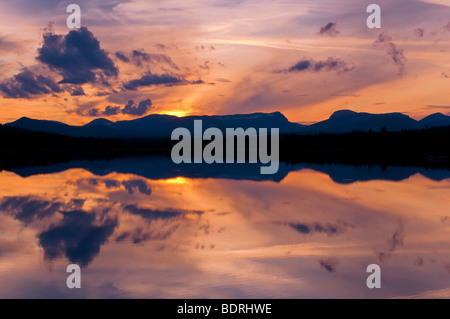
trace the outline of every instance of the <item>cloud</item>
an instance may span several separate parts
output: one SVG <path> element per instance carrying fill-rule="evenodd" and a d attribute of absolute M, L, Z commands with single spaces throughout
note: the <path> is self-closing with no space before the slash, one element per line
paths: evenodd
<path fill-rule="evenodd" d="M 61 83 L 81 84 L 88 83 L 94 83 L 99 80 L 101 81 L 108 77 L 118 75 L 118 70 L 106 52 L 100 48 L 100 43 L 86 27 L 81 27 L 80 29 L 72 30 L 66 35 L 59 35 L 55 34 L 51 31 L 47 31 L 43 36 L 43 43 L 42 47 L 38 49 L 38 55 L 36 59 L 58 73 L 63 77 Z"/>
<path fill-rule="evenodd" d="M 164 54 L 157 54 L 147 53 L 142 49 L 138 50 L 133 50 L 128 54 L 121 51 L 116 52 L 115 55 L 120 61 L 127 63 L 131 63 L 138 67 L 142 67 L 145 64 L 149 64 L 153 65 L 157 64 L 160 65 L 162 64 L 170 67 L 176 70 L 179 70 L 179 68 L 170 57 Z"/>
<path fill-rule="evenodd" d="M 189 214 L 195 214 L 200 215 L 204 213 L 203 211 L 196 211 L 176 209 L 155 209 L 138 207 L 140 206 L 133 204 L 124 206 L 124 210 L 133 215 L 139 216 L 145 219 L 149 224 L 158 223 L 157 226 L 144 228 L 140 227 L 120 234 L 116 237 L 116 241 L 120 242 L 126 239 L 130 239 L 133 244 L 141 244 L 146 241 L 151 240 L 165 240 L 175 232 L 179 227 L 181 223 L 185 224 L 184 220 L 179 220 L 179 218 Z M 144 188 L 142 191 L 146 191 Z"/>
<path fill-rule="evenodd" d="M 166 50 L 169 48 L 165 45 L 160 43 L 155 44 L 155 46 L 160 50 Z"/>
<path fill-rule="evenodd" d="M 146 181 L 138 179 L 134 179 L 136 180 L 123 181 L 122 183 L 130 195 L 133 195 L 136 188 L 138 189 L 140 193 L 147 195 L 151 195 L 151 189 L 150 185 L 148 185 Z"/>
<path fill-rule="evenodd" d="M 353 227 L 353 225 L 346 223 L 341 223 L 334 225 L 330 224 L 312 223 L 288 223 L 288 225 L 297 231 L 303 234 L 325 233 L 329 236 L 336 235 L 345 232 L 346 227 Z"/>
<path fill-rule="evenodd" d="M 142 208 L 137 205 L 133 204 L 132 205 L 128 205 L 124 207 L 124 211 L 125 210 L 132 214 L 140 216 L 148 220 L 165 219 L 171 219 L 186 215 L 187 214 L 196 214 L 200 215 L 203 214 L 203 211 L 178 210 L 176 209 L 158 209 Z"/>
<path fill-rule="evenodd" d="M 115 115 L 119 114 L 120 110 L 120 106 L 113 107 L 111 106 L 107 106 L 103 112 L 102 115 L 110 116 L 111 115 Z"/>
<path fill-rule="evenodd" d="M 121 242 L 126 239 L 130 239 L 133 244 L 141 244 L 147 241 L 152 240 L 165 240 L 169 237 L 178 229 L 178 225 L 169 225 L 169 227 L 166 225 L 164 228 L 145 230 L 142 228 L 138 228 L 131 231 L 125 232 L 121 234 L 116 238 L 116 242 Z"/>
<path fill-rule="evenodd" d="M 125 53 L 119 51 L 115 53 L 115 56 L 120 60 L 123 62 L 127 62 L 126 63 L 130 62 L 130 60 L 125 54 Z"/>
<path fill-rule="evenodd" d="M 148 72 L 138 79 L 131 80 L 123 85 L 123 89 L 135 91 L 140 87 L 144 87 L 158 85 L 164 85 L 168 86 L 187 83 L 187 81 L 180 77 L 174 76 L 167 74 L 163 74 L 159 75 Z"/>
<path fill-rule="evenodd" d="M 109 105 L 105 107 L 104 111 L 101 111 L 96 108 L 92 108 L 87 112 L 86 116 L 92 117 L 105 116 L 111 116 L 116 115 L 121 113 L 130 115 L 135 116 L 141 116 L 147 113 L 151 109 L 152 103 L 151 99 L 147 99 L 139 102 L 137 106 L 133 100 L 129 100 L 127 104 L 122 108 L 119 106 L 111 106 Z"/>
<path fill-rule="evenodd" d="M 389 245 L 389 252 L 391 252 L 395 251 L 398 246 L 402 246 L 403 245 L 404 233 L 404 227 L 402 223 L 400 223 L 398 228 L 396 229 L 391 237 L 388 241 Z"/>
<path fill-rule="evenodd" d="M 326 61 L 315 61 L 312 59 L 305 59 L 301 60 L 294 65 L 290 67 L 285 71 L 290 72 L 304 72 L 302 71 L 317 72 L 325 71 L 327 72 L 334 71 L 347 72 L 352 70 L 353 68 L 348 66 L 346 62 L 338 58 L 329 57 Z"/>
<path fill-rule="evenodd" d="M 416 28 L 415 30 L 414 28 L 414 34 L 418 37 L 423 37 L 424 35 L 424 29 L 420 28 Z"/>
<path fill-rule="evenodd" d="M 143 61 L 144 62 L 148 62 L 152 64 L 158 63 L 159 64 L 166 64 L 170 66 L 175 70 L 179 70 L 179 67 L 173 62 L 171 58 L 164 54 L 151 54 L 147 53 L 142 50 L 133 50 L 132 53 L 132 57 L 134 62 L 136 66 L 142 66 Z"/>
<path fill-rule="evenodd" d="M 147 113 L 150 109 L 152 105 L 152 103 L 150 99 L 146 99 L 148 100 L 141 101 L 137 106 L 135 105 L 133 100 L 130 100 L 121 111 L 123 114 L 127 114 L 137 116 L 141 116 Z"/>
<path fill-rule="evenodd" d="M 57 202 L 51 202 L 49 201 L 31 197 L 31 196 L 19 196 L 15 197 L 5 197 L 0 204 L 0 210 L 6 211 L 10 214 L 14 215 L 14 218 L 21 221 L 26 224 L 33 222 L 36 218 L 40 219 L 51 216 L 57 212 L 63 207 L 63 203 Z"/>
<path fill-rule="evenodd" d="M 394 231 L 390 238 L 388 240 L 388 247 L 387 251 L 379 251 L 375 249 L 375 252 L 379 260 L 383 262 L 392 256 L 392 254 L 398 247 L 403 245 L 404 235 L 404 226 L 402 222 L 403 221 L 399 221 L 399 225 Z"/>
<path fill-rule="evenodd" d="M 74 87 L 73 87 L 69 89 L 70 91 L 71 96 L 81 96 L 85 95 L 84 89 L 80 86 L 76 86 Z"/>
<path fill-rule="evenodd" d="M 338 260 L 334 259 L 327 259 L 325 260 L 321 260 L 319 261 L 320 267 L 326 270 L 327 272 L 332 273 L 336 272 L 338 263 Z"/>
<path fill-rule="evenodd" d="M 320 28 L 320 29 L 318 33 L 321 35 L 326 35 L 332 37 L 334 37 L 340 33 L 341 32 L 337 30 L 337 23 L 333 22 L 329 22 L 328 24 Z"/>
<path fill-rule="evenodd" d="M 115 188 L 119 187 L 119 182 L 115 180 L 107 179 L 106 179 L 102 182 L 104 182 L 106 188 L 111 189 L 111 188 Z"/>
<path fill-rule="evenodd" d="M 93 108 L 93 109 L 88 110 L 88 113 L 86 115 L 90 117 L 96 117 L 100 116 L 100 113 L 98 109 Z"/>
<path fill-rule="evenodd" d="M 51 93 L 59 93 L 64 90 L 52 79 L 48 77 L 41 75 L 37 75 L 25 67 L 21 72 L 6 80 L 0 83 L 0 90 L 5 98 L 30 98 L 33 96 L 46 94 Z"/>
<path fill-rule="evenodd" d="M 403 73 L 404 69 L 407 59 L 404 57 L 402 49 L 398 49 L 396 45 L 392 42 L 392 37 L 387 34 L 387 33 L 381 32 L 373 44 L 377 45 L 379 44 L 385 47 L 388 55 L 389 55 L 397 66 L 399 66 L 400 71 L 398 72 Z"/>
<path fill-rule="evenodd" d="M 117 225 L 117 221 L 112 219 L 105 219 L 99 224 L 96 223 L 95 214 L 82 211 L 72 211 L 68 212 L 63 212 L 63 218 L 59 224 L 51 227 L 47 230 L 38 235 L 39 242 L 44 250 L 44 258 L 48 260 L 52 260 L 65 255 L 71 263 L 77 263 L 81 266 L 87 266 L 92 259 L 99 253 L 101 244 L 104 244 L 113 232 Z"/>
<path fill-rule="evenodd" d="M 450 31 L 450 22 L 449 22 L 443 27 L 444 31 L 445 32 L 446 32 Z"/>

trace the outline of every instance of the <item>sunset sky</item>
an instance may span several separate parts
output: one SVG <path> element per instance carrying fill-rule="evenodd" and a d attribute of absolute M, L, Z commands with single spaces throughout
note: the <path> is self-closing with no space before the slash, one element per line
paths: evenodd
<path fill-rule="evenodd" d="M 375 113 L 401 112 L 418 119 L 435 112 L 450 113 L 450 1 L 444 0 L 341 0 L 270 0 L 195 0 L 191 1 L 169 0 L 77 0 L 71 1 L 49 0 L 16 0 L 0 2 L 0 123 L 6 123 L 22 117 L 56 120 L 71 124 L 85 124 L 100 116 L 112 120 L 132 119 L 154 113 L 178 115 L 211 114 L 227 114 L 280 111 L 292 122 L 310 123 L 326 119 L 335 111 L 341 109 Z M 66 25 L 66 8 L 71 2 L 81 6 L 81 29 L 71 31 Z M 372 3 L 380 4 L 382 11 L 382 29 L 368 29 L 366 7 Z"/>

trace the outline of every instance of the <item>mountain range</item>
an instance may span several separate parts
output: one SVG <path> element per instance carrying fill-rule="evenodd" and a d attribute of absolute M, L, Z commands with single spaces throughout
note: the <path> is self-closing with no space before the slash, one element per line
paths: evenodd
<path fill-rule="evenodd" d="M 329 133 L 333 134 L 348 133 L 355 131 L 368 131 L 379 132 L 384 128 L 389 132 L 405 130 L 411 130 L 445 126 L 450 126 L 450 117 L 439 113 L 432 114 L 418 121 L 402 113 L 392 113 L 380 114 L 360 113 L 348 110 L 340 110 L 332 114 L 329 119 L 310 125 L 304 125 L 291 122 L 280 112 L 243 114 L 232 115 L 196 116 L 179 117 L 167 115 L 153 114 L 133 120 L 113 122 L 103 118 L 96 119 L 87 124 L 80 126 L 72 126 L 61 122 L 44 120 L 39 120 L 23 117 L 15 121 L 3 125 L 34 131 L 45 132 L 78 137 L 143 138 L 169 138 L 174 129 L 180 127 L 187 127 L 192 133 L 194 120 L 202 120 L 204 130 L 210 127 L 217 127 L 223 131 L 227 128 L 279 128 L 281 134 L 308 134 Z"/>

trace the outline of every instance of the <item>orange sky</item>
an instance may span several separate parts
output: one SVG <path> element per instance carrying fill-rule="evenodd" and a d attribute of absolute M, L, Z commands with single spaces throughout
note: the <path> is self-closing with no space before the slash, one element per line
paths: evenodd
<path fill-rule="evenodd" d="M 53 79 L 57 83 L 63 79 L 65 70 L 37 59 L 39 49 L 44 47 L 43 33 L 49 22 L 53 22 L 53 33 L 65 37 L 70 30 L 66 26 L 66 2 L 21 0 L 0 4 L 0 123 L 10 122 L 24 116 L 35 118 L 56 120 L 72 124 L 84 124 L 100 116 L 113 120 L 130 119 L 153 113 L 163 113 L 181 116 L 195 114 L 222 114 L 281 111 L 290 121 L 308 123 L 327 119 L 335 110 L 344 109 L 374 113 L 403 112 L 417 119 L 436 112 L 450 113 L 450 60 L 447 53 L 450 48 L 450 7 L 440 0 L 424 0 L 378 1 L 382 9 L 382 29 L 368 29 L 366 25 L 366 4 L 358 0 L 332 1 L 258 1 L 254 0 L 216 1 L 197 0 L 187 3 L 179 0 L 161 1 L 80 0 L 82 24 L 98 42 L 105 55 L 111 60 L 118 72 L 116 76 L 104 76 L 108 85 L 103 84 L 99 76 L 104 70 L 94 67 L 90 70 L 97 75 L 96 80 L 82 83 L 59 83 L 60 92 L 34 93 L 27 83 L 16 80 L 25 68 L 35 75 Z M 170 75 L 183 81 L 174 85 L 148 84 L 129 90 L 126 84 L 148 75 Z M 123 108 L 132 99 L 136 104 L 147 99 L 152 101 L 152 107 L 140 115 L 117 112 L 113 115 L 102 114 L 107 106 Z M 292 67 L 301 61 L 309 61 L 313 66 L 328 61 L 340 61 L 338 67 L 292 71 Z M 133 50 L 153 56 L 150 60 L 132 60 Z M 66 64 L 67 68 L 73 67 L 86 68 L 75 60 Z M 18 87 L 29 96 L 7 93 Z M 116 52 L 124 53 L 131 61 L 125 62 L 117 57 Z M 84 95 L 73 96 L 74 87 L 83 88 Z M 329 22 L 333 26 L 330 32 L 320 32 Z"/>

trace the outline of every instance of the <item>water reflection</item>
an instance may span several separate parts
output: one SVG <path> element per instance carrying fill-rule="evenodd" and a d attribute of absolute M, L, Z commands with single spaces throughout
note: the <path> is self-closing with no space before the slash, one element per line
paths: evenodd
<path fill-rule="evenodd" d="M 260 175 L 260 164 L 216 164 L 212 165 L 206 164 L 174 164 L 170 158 L 160 157 L 133 157 L 131 158 L 118 158 L 110 160 L 102 160 L 92 161 L 84 160 L 45 166 L 27 167 L 11 170 L 20 176 L 25 177 L 41 174 L 50 174 L 62 172 L 69 169 L 82 168 L 98 176 L 103 176 L 113 172 L 137 175 L 149 179 L 169 179 L 177 177 L 194 178 L 213 178 L 243 180 L 268 181 L 281 182 L 289 173 L 305 169 L 310 169 L 327 174 L 337 183 L 347 184 L 358 181 L 381 180 L 402 181 L 416 174 L 420 174 L 430 179 L 437 181 L 450 178 L 450 169 L 435 169 L 411 166 L 405 167 L 400 166 L 362 165 L 324 164 L 290 164 L 280 161 L 278 173 L 270 175 Z"/>
<path fill-rule="evenodd" d="M 285 166 L 284 177 L 273 180 L 259 180 L 248 170 L 238 170 L 218 179 L 213 167 L 201 174 L 155 167 L 128 166 L 126 159 L 107 163 L 90 163 L 85 169 L 76 164 L 66 170 L 62 167 L 40 168 L 33 171 L 1 172 L 0 197 L 0 297 L 155 297 L 160 298 L 221 297 L 290 298 L 436 296 L 448 296 L 450 273 L 449 227 L 450 181 L 447 170 L 435 171 L 411 168 L 375 168 L 332 165 L 314 165 Z M 70 263 L 78 263 L 82 268 L 82 290 L 69 290 L 65 285 L 65 267 Z M 366 266 L 374 262 L 382 267 L 382 290 L 369 290 L 366 286 Z M 232 178 L 238 171 L 242 172 L 239 178 Z"/>

